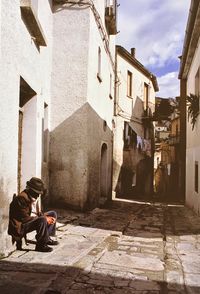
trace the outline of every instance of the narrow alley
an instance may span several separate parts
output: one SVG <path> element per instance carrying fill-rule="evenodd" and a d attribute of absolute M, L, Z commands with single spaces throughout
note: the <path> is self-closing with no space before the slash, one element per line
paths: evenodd
<path fill-rule="evenodd" d="M 27 246 L 23 245 L 23 251 L 15 251 L 8 257 L 0 260 L 0 294 L 24 294 L 28 293 L 47 294 L 97 293 L 101 294 L 112 293 L 138 293 L 200 293 L 200 218 L 187 208 L 180 205 L 171 205 L 156 203 L 143 203 L 117 200 L 105 208 L 97 208 L 87 213 L 80 213 L 67 210 L 59 210 L 59 219 L 57 237 L 59 243 L 51 253 L 34 252 L 33 235 L 29 235 L 30 242 Z"/>

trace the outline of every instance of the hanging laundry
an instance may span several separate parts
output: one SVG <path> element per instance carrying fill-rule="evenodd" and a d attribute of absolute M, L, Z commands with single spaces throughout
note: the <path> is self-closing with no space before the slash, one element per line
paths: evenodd
<path fill-rule="evenodd" d="M 143 141 L 141 137 L 137 135 L 137 148 L 141 151 L 143 147 Z"/>

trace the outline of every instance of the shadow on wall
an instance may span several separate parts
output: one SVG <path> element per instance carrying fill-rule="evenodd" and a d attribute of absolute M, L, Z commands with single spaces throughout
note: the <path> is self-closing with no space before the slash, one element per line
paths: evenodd
<path fill-rule="evenodd" d="M 111 198 L 111 177 L 112 155 L 112 132 L 103 119 L 99 117 L 92 107 L 87 103 L 86 103 L 58 126 L 50 133 L 50 190 L 51 204 L 56 205 L 65 205 L 65 206 L 83 210 L 93 208 L 98 206 L 102 193 L 101 186 L 103 190 L 103 197 Z M 102 145 L 106 146 L 106 155 L 102 161 Z M 100 178 L 102 174 L 105 178 L 104 179 Z M 101 165 L 103 162 L 103 168 Z"/>
<path fill-rule="evenodd" d="M 146 157 L 140 160 L 136 165 L 137 166 L 133 166 L 134 170 L 123 165 L 120 168 L 118 164 L 118 166 L 120 171 L 117 183 L 115 190 L 117 198 L 140 199 L 140 198 L 149 197 L 149 195 L 152 195 L 152 158 L 151 158 L 147 156 Z M 116 166 L 116 161 L 115 164 Z"/>
<path fill-rule="evenodd" d="M 132 112 L 132 116 L 129 125 L 128 133 L 130 133 L 128 140 L 125 140 L 125 133 L 124 136 L 124 145 L 123 154 L 122 165 L 120 165 L 116 162 L 114 162 L 114 188 L 116 193 L 116 197 L 123 198 L 140 198 L 144 196 L 149 196 L 153 191 L 153 157 L 150 157 L 152 150 L 148 151 L 150 154 L 147 155 L 143 145 L 143 138 L 151 140 L 152 136 L 152 124 L 145 125 L 142 120 L 142 118 L 144 111 L 143 101 L 137 96 Z"/>
<path fill-rule="evenodd" d="M 155 191 L 155 195 L 157 199 L 167 202 L 167 201 L 176 202 L 184 202 L 184 200 L 181 193 L 179 185 L 180 174 L 179 173 L 179 166 L 177 162 L 175 162 L 171 163 L 170 168 L 170 174 L 168 169 L 167 164 L 163 164 L 162 161 L 154 172 Z"/>

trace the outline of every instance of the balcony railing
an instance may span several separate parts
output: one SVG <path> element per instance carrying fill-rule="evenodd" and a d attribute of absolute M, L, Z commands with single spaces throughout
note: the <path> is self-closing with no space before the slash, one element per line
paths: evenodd
<path fill-rule="evenodd" d="M 105 9 L 105 21 L 107 30 L 109 35 L 116 35 L 117 33 L 117 0 L 107 0 L 106 6 Z"/>

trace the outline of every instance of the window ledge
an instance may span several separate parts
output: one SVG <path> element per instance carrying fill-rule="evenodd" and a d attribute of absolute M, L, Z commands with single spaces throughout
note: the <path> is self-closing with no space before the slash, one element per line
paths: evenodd
<path fill-rule="evenodd" d="M 20 4 L 21 14 L 24 21 L 32 37 L 33 37 L 36 39 L 36 43 L 40 46 L 47 46 L 47 45 L 43 31 L 40 23 L 35 12 L 34 11 L 31 4 L 31 0 L 20 0 Z"/>
<path fill-rule="evenodd" d="M 97 73 L 97 77 L 100 83 L 102 82 L 102 79 L 99 73 Z"/>
<path fill-rule="evenodd" d="M 133 99 L 133 97 L 129 95 L 127 95 L 127 98 L 132 99 Z"/>

